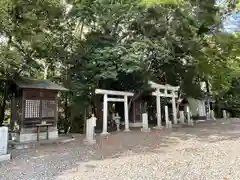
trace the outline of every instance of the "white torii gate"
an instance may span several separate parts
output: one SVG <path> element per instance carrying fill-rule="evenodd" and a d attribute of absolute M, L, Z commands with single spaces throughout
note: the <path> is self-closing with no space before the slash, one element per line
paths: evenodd
<path fill-rule="evenodd" d="M 179 86 L 164 85 L 158 84 L 152 81 L 149 81 L 149 84 L 151 88 L 156 89 L 156 91 L 151 94 L 154 96 L 156 96 L 157 114 L 157 126 L 154 128 L 159 129 L 163 128 L 162 127 L 161 114 L 161 108 L 160 97 L 168 97 L 172 98 L 172 102 L 173 118 L 173 123 L 176 124 L 177 124 L 177 113 L 176 104 L 177 92 L 179 90 Z"/>
<path fill-rule="evenodd" d="M 110 134 L 107 131 L 107 124 L 108 106 L 108 102 L 124 102 L 124 108 L 125 130 L 123 131 L 130 131 L 129 126 L 129 120 L 128 103 L 128 96 L 133 96 L 134 94 L 129 92 L 119 91 L 108 90 L 100 89 L 96 89 L 95 92 L 97 94 L 102 94 L 104 95 L 103 106 L 103 130 L 101 134 L 101 135 L 105 135 Z M 121 96 L 125 97 L 123 98 L 112 98 L 108 97 L 108 95 Z"/>

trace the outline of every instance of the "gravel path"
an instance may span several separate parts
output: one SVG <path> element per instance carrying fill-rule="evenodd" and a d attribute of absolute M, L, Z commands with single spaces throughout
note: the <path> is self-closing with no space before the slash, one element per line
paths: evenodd
<path fill-rule="evenodd" d="M 0 179 L 3 180 L 159 180 L 240 180 L 240 119 L 225 120 L 227 121 L 219 120 L 215 122 L 211 121 L 198 124 L 194 127 L 173 129 L 172 132 L 162 131 L 153 131 L 150 133 L 140 133 L 138 129 L 128 133 L 111 134 L 109 137 L 97 137 L 97 144 L 93 146 L 86 146 L 82 145 L 82 141 L 83 137 L 77 137 L 76 140 L 70 143 L 55 145 L 46 145 L 33 149 L 12 151 L 13 159 L 9 162 L 0 164 Z"/>

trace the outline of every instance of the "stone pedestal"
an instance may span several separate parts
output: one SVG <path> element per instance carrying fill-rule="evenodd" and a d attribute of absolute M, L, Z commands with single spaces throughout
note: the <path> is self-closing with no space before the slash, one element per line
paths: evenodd
<path fill-rule="evenodd" d="M 150 128 L 148 128 L 148 114 L 147 113 L 143 113 L 142 116 L 142 125 L 141 132 L 150 132 Z"/>
<path fill-rule="evenodd" d="M 0 127 L 0 162 L 3 161 L 10 160 L 10 154 L 7 153 L 8 145 L 8 127 Z"/>
<path fill-rule="evenodd" d="M 36 128 L 29 128 L 25 129 L 23 128 L 22 127 L 21 132 L 19 132 L 16 136 L 16 141 L 21 142 L 28 142 L 37 141 L 37 137 Z M 58 139 L 58 132 L 57 127 L 49 127 L 49 140 L 54 140 Z M 40 140 L 46 140 L 46 132 L 40 132 L 39 137 Z"/>
<path fill-rule="evenodd" d="M 16 134 L 16 141 L 21 142 L 28 142 L 37 141 L 37 131 L 36 133 L 37 129 L 35 128 L 23 128 L 22 127 L 21 132 L 20 132 Z M 58 130 L 56 126 L 54 127 L 49 127 L 49 131 L 48 135 L 49 140 L 54 140 L 58 139 Z M 40 132 L 39 135 L 39 139 L 41 140 L 45 140 L 46 138 L 46 132 L 44 131 L 45 132 Z"/>
<path fill-rule="evenodd" d="M 179 114 L 180 112 L 180 123 L 183 124 L 184 124 L 184 119 L 185 119 L 184 115 L 184 111 L 180 111 Z"/>
<path fill-rule="evenodd" d="M 117 126 L 117 132 L 121 131 L 120 130 L 120 123 L 119 123 L 115 125 Z"/>
<path fill-rule="evenodd" d="M 120 130 L 120 120 L 121 118 L 117 112 L 116 115 L 113 115 L 113 120 L 115 123 L 117 127 L 117 132 L 121 131 Z"/>
<path fill-rule="evenodd" d="M 84 144 L 91 145 L 96 143 L 96 139 L 94 139 L 95 132 L 94 131 L 96 124 L 96 116 L 95 118 L 93 114 L 91 118 L 87 120 L 86 127 L 86 138 L 84 140 Z"/>
<path fill-rule="evenodd" d="M 111 134 L 108 132 L 104 132 L 100 133 L 100 136 L 105 136 Z"/>

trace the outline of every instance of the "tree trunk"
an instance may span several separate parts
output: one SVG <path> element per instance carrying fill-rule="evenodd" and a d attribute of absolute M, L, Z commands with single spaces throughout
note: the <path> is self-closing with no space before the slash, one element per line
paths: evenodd
<path fill-rule="evenodd" d="M 0 128 L 2 126 L 4 119 L 4 111 L 5 111 L 2 105 L 0 108 Z"/>
<path fill-rule="evenodd" d="M 68 95 L 66 91 L 65 97 L 64 108 L 65 120 L 69 119 L 68 118 Z"/>
<path fill-rule="evenodd" d="M 8 86 L 7 82 L 4 83 L 4 84 L 4 86 L 3 99 L 0 111 L 0 125 L 1 127 L 4 121 L 5 115 L 6 104 L 8 91 L 7 93 L 8 89 L 7 85 Z"/>
<path fill-rule="evenodd" d="M 206 82 L 206 88 L 208 97 L 208 101 L 209 101 L 210 95 L 210 89 L 208 80 L 204 81 Z M 209 102 L 210 108 L 209 106 L 209 111 L 213 110 L 213 105 L 211 101 Z"/>
<path fill-rule="evenodd" d="M 64 119 L 64 123 L 62 124 L 64 124 L 65 134 L 68 130 L 69 128 L 68 117 L 69 119 L 69 112 L 68 101 L 70 97 L 70 95 L 67 91 L 65 94 L 64 101 L 64 115 L 65 115 Z M 69 69 L 67 65 L 65 73 L 65 78 L 64 83 L 65 87 L 69 87 L 69 83 L 68 79 L 69 81 L 68 71 Z M 68 127 L 66 127 L 67 125 Z"/>
<path fill-rule="evenodd" d="M 49 64 L 46 65 L 46 63 L 44 63 L 44 75 L 43 75 L 45 80 L 46 80 L 48 76 L 48 72 Z"/>
<path fill-rule="evenodd" d="M 182 96 L 182 92 L 180 91 L 177 102 L 177 109 L 176 107 L 177 111 L 177 115 L 181 116 L 179 114 L 180 103 L 181 104 L 180 100 Z"/>
<path fill-rule="evenodd" d="M 64 106 L 64 120 L 63 125 L 65 133 L 69 132 L 68 131 L 68 113 L 69 115 L 68 110 L 69 112 L 68 103 L 68 94 L 66 91 L 65 95 Z"/>
<path fill-rule="evenodd" d="M 87 108 L 85 106 L 84 111 L 84 120 L 83 133 L 84 135 L 86 132 L 86 128 L 87 114 Z"/>
<path fill-rule="evenodd" d="M 130 111 L 131 106 L 133 102 L 134 101 L 138 99 L 142 94 L 143 92 L 142 91 L 140 92 L 131 98 L 128 104 L 128 110 Z"/>

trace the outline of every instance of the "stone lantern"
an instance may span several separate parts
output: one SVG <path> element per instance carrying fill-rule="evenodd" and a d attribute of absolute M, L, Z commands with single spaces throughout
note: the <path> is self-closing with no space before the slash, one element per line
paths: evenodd
<path fill-rule="evenodd" d="M 113 119 L 115 122 L 117 127 L 117 131 L 120 131 L 120 120 L 121 118 L 117 112 L 116 114 L 113 118 Z"/>

